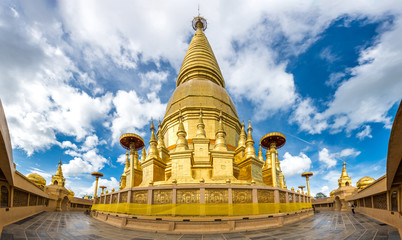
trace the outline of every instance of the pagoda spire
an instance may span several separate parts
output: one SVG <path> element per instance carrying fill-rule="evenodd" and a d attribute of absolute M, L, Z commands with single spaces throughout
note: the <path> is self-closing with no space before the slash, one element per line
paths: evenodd
<path fill-rule="evenodd" d="M 216 141 L 214 150 L 222 151 L 226 151 L 227 150 L 227 146 L 225 140 L 226 133 L 223 128 L 223 121 L 222 110 L 220 113 L 218 128 L 216 134 Z"/>
<path fill-rule="evenodd" d="M 130 166 L 129 153 L 127 149 L 126 156 L 125 167 L 123 171 L 123 173 L 127 172 L 130 168 Z"/>
<path fill-rule="evenodd" d="M 343 162 L 343 167 L 342 171 L 341 178 L 348 177 L 347 170 L 346 172 L 346 167 L 345 158 Z"/>
<path fill-rule="evenodd" d="M 164 138 L 161 130 L 161 123 L 160 120 L 158 124 L 157 139 L 157 144 L 158 142 L 157 147 L 160 148 L 165 148 Z"/>
<path fill-rule="evenodd" d="M 254 141 L 252 135 L 252 130 L 251 121 L 249 120 L 248 132 L 247 137 L 246 143 L 245 156 L 248 157 L 256 157 L 256 153 L 253 144 L 254 146 Z"/>
<path fill-rule="evenodd" d="M 63 177 L 62 169 L 61 165 L 62 165 L 61 159 L 61 155 L 60 158 L 58 168 L 56 173 L 55 176 L 59 176 Z"/>
<path fill-rule="evenodd" d="M 182 64 L 180 71 L 178 75 L 176 86 L 178 86 L 183 83 L 192 79 L 204 79 L 209 80 L 217 84 L 222 87 L 225 87 L 225 83 L 217 61 L 210 45 L 204 33 L 207 27 L 207 22 L 202 16 L 198 16 L 193 19 L 192 23 L 195 33 L 191 41 Z"/>
<path fill-rule="evenodd" d="M 155 128 L 153 122 L 153 120 L 151 120 L 151 129 L 150 127 L 151 133 L 151 138 L 149 142 L 150 145 L 148 155 L 149 159 L 151 157 L 159 158 L 159 155 L 157 147 L 157 141 L 155 135 Z"/>
<path fill-rule="evenodd" d="M 200 109 L 199 122 L 198 120 L 196 135 L 197 138 L 206 138 L 205 125 L 203 121 L 203 116 L 202 109 Z"/>
<path fill-rule="evenodd" d="M 246 142 L 247 134 L 246 135 L 244 120 L 242 123 L 242 126 L 240 134 L 238 143 L 238 147 L 245 146 Z"/>
<path fill-rule="evenodd" d="M 179 124 L 177 134 L 178 139 L 177 137 L 176 147 L 175 151 L 189 150 L 187 149 L 189 149 L 186 137 L 187 135 L 187 134 L 184 127 L 182 118 L 181 110 L 179 113 Z"/>

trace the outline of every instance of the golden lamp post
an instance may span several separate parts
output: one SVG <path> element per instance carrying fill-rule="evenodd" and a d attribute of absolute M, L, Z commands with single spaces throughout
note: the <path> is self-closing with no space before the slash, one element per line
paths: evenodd
<path fill-rule="evenodd" d="M 267 169 L 270 169 L 270 174 L 272 177 L 272 184 L 267 184 L 277 188 L 280 183 L 277 182 L 277 181 L 276 177 L 278 173 L 277 174 L 277 169 L 279 165 L 279 160 L 277 157 L 277 149 L 278 149 L 285 145 L 286 141 L 286 139 L 284 135 L 278 132 L 273 132 L 267 134 L 261 138 L 260 142 L 261 146 L 265 149 L 267 149 L 267 153 L 266 155 L 267 159 L 266 161 Z"/>
<path fill-rule="evenodd" d="M 120 143 L 122 147 L 130 151 L 130 175 L 128 180 L 127 187 L 131 188 L 139 185 L 142 181 L 142 168 L 140 163 L 138 159 L 138 151 L 142 149 L 145 146 L 144 141 L 141 137 L 133 133 L 124 133 L 120 138 Z M 141 160 L 144 161 L 144 159 Z"/>
<path fill-rule="evenodd" d="M 97 195 L 98 181 L 99 177 L 103 177 L 103 174 L 99 172 L 93 172 L 90 174 L 96 177 L 96 182 L 95 191 L 94 198 L 98 196 Z"/>
<path fill-rule="evenodd" d="M 297 187 L 301 189 L 301 193 L 304 194 L 303 189 L 306 187 L 304 186 L 298 186 L 300 187 Z"/>
<path fill-rule="evenodd" d="M 310 177 L 314 175 L 313 174 L 312 172 L 306 172 L 301 175 L 301 176 L 306 178 L 307 187 L 307 191 L 309 197 L 310 195 L 309 180 Z"/>
<path fill-rule="evenodd" d="M 104 193 L 104 189 L 108 187 L 105 186 L 100 186 L 100 187 L 102 190 L 101 195 L 105 194 Z"/>

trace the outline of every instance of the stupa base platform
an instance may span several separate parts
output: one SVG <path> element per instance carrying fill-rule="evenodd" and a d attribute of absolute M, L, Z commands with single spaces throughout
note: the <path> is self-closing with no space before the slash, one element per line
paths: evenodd
<path fill-rule="evenodd" d="M 311 209 L 305 209 L 295 212 L 270 214 L 256 215 L 228 216 L 182 216 L 178 217 L 168 216 L 152 216 L 138 215 L 118 214 L 109 212 L 95 211 L 91 213 L 92 217 L 96 219 L 115 226 L 126 229 L 166 233 L 215 233 L 236 232 L 256 230 L 279 227 L 288 224 L 295 222 L 314 215 L 313 210 Z"/>

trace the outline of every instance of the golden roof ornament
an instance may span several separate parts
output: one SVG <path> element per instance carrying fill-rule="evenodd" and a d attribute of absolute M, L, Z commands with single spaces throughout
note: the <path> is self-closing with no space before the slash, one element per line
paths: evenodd
<path fill-rule="evenodd" d="M 345 163 L 346 165 L 345 160 L 344 158 L 342 173 L 341 176 L 341 178 L 346 177 L 348 177 L 348 174 L 347 173 Z"/>
<path fill-rule="evenodd" d="M 46 185 L 46 181 L 42 176 L 37 173 L 31 173 L 25 176 L 27 177 L 27 178 L 38 186 L 42 188 L 44 188 Z"/>
<path fill-rule="evenodd" d="M 189 150 L 188 149 L 188 143 L 186 138 L 187 134 L 184 127 L 182 117 L 181 110 L 179 113 L 179 124 L 177 134 L 178 139 L 177 137 L 176 147 L 175 151 Z"/>
<path fill-rule="evenodd" d="M 196 31 L 191 41 L 185 56 L 180 70 L 178 76 L 176 86 L 178 86 L 183 83 L 192 79 L 197 79 L 208 80 L 213 82 L 222 87 L 225 87 L 225 83 L 218 64 L 214 54 L 210 45 L 204 33 L 207 27 L 207 22 L 202 16 L 198 16 L 193 19 L 192 25 L 194 30 Z"/>
<path fill-rule="evenodd" d="M 56 173 L 55 176 L 58 176 L 63 177 L 62 169 L 61 164 L 62 164 L 61 160 L 61 156 L 60 158 L 58 168 Z"/>
<path fill-rule="evenodd" d="M 129 156 L 129 152 L 127 150 L 126 155 L 125 167 L 123 173 L 124 174 L 129 170 L 130 164 Z"/>
<path fill-rule="evenodd" d="M 160 148 L 166 148 L 164 141 L 164 137 L 161 130 L 162 130 L 161 128 L 161 124 L 160 120 L 158 124 L 157 139 L 157 143 L 158 143 L 157 147 Z"/>
<path fill-rule="evenodd" d="M 365 188 L 375 181 L 375 179 L 371 177 L 366 176 L 362 178 L 356 183 L 356 187 L 360 190 Z"/>
<path fill-rule="evenodd" d="M 206 138 L 205 125 L 203 121 L 203 116 L 202 109 L 200 109 L 199 122 L 198 120 L 196 135 L 197 138 Z"/>
<path fill-rule="evenodd" d="M 144 147 L 141 154 L 141 162 L 144 162 L 146 158 L 146 156 L 147 156 L 145 147 Z"/>
<path fill-rule="evenodd" d="M 227 151 L 227 146 L 225 140 L 225 138 L 226 134 L 223 128 L 223 121 L 222 110 L 220 113 L 218 127 L 216 134 L 216 138 L 214 150 L 221 151 Z"/>
<path fill-rule="evenodd" d="M 152 157 L 159 158 L 159 155 L 157 147 L 157 141 L 155 135 L 155 128 L 153 122 L 153 120 L 151 120 L 151 129 L 150 127 L 151 133 L 151 138 L 149 142 L 150 147 L 149 148 L 148 157 L 150 158 Z"/>
<path fill-rule="evenodd" d="M 246 158 L 251 157 L 256 157 L 256 153 L 253 144 L 254 146 L 254 141 L 252 135 L 252 130 L 251 121 L 249 120 L 248 132 L 247 136 L 246 145 L 245 154 Z"/>
<path fill-rule="evenodd" d="M 242 125 L 241 131 L 239 136 L 238 147 L 243 146 L 245 147 L 247 135 L 245 129 L 245 125 L 243 120 Z"/>

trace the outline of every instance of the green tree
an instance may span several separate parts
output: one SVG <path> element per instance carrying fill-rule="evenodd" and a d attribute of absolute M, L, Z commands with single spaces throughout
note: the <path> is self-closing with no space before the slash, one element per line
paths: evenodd
<path fill-rule="evenodd" d="M 314 198 L 317 199 L 322 198 L 326 198 L 327 197 L 324 193 L 320 192 L 319 193 L 318 192 Z"/>

